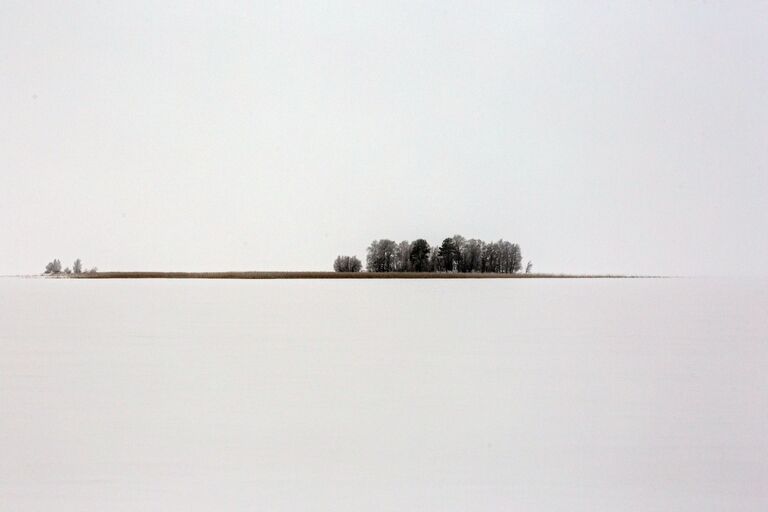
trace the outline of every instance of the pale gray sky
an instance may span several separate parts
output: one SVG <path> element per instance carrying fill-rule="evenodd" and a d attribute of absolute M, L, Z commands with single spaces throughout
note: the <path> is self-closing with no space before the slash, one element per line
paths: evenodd
<path fill-rule="evenodd" d="M 430 2 L 56 2 L 4 1 L 0 14 L 0 274 L 40 272 L 52 257 L 117 270 L 329 269 L 337 253 L 363 254 L 372 238 L 440 240 L 451 235 L 516 241 L 538 271 L 688 274 L 761 273 L 768 256 L 768 3 L 760 2 Z"/>

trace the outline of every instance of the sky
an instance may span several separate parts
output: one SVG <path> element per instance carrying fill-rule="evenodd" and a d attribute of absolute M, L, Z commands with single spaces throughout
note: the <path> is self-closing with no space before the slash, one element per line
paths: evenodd
<path fill-rule="evenodd" d="M 68 265 L 76 258 L 101 270 L 330 270 L 337 253 L 364 256 L 367 245 L 375 238 L 439 241 L 455 234 L 487 240 L 506 239 L 521 244 L 524 260 L 542 272 L 690 275 L 766 275 L 768 238 L 768 2 L 236 2 L 3 1 L 0 18 L 0 274 L 39 273 L 53 257 Z"/>

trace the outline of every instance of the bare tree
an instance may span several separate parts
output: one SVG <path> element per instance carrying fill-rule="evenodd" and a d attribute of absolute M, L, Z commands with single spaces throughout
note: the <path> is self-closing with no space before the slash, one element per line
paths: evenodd
<path fill-rule="evenodd" d="M 492 272 L 509 273 L 518 272 L 522 266 L 522 256 L 518 245 L 502 239 L 491 244 L 491 253 L 489 254 L 493 269 Z"/>
<path fill-rule="evenodd" d="M 362 264 L 360 260 L 355 256 L 345 256 L 339 255 L 334 262 L 334 271 L 339 272 L 359 272 L 362 268 Z"/>
<path fill-rule="evenodd" d="M 496 242 L 487 242 L 483 248 L 482 257 L 482 272 L 488 272 L 492 273 L 500 271 L 500 255 L 499 244 Z"/>
<path fill-rule="evenodd" d="M 526 274 L 530 274 L 532 271 L 533 266 L 532 261 L 529 260 L 529 261 L 526 266 L 525 272 Z"/>
<path fill-rule="evenodd" d="M 81 274 L 82 272 L 82 263 L 80 259 L 79 258 L 74 261 L 72 270 L 74 274 Z"/>

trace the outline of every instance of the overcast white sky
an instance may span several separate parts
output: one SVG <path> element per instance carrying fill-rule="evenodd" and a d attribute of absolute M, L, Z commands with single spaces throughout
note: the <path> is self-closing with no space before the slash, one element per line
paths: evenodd
<path fill-rule="evenodd" d="M 0 12 L 0 274 L 37 273 L 55 256 L 68 265 L 77 257 L 104 270 L 328 269 L 338 252 L 363 256 L 373 238 L 440 240 L 451 235 L 516 241 L 538 271 L 686 274 L 765 273 L 768 240 L 768 3 L 748 2 L 552 2 L 188 2 L 53 2 L 4 0 Z"/>

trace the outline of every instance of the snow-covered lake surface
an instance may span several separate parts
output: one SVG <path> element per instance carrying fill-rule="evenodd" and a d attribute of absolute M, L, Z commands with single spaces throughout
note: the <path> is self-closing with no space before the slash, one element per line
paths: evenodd
<path fill-rule="evenodd" d="M 765 279 L 352 281 L 207 281 L 199 280 L 87 281 L 0 278 L 0 509 L 11 511 L 254 511 L 763 511 L 768 509 L 768 283 Z"/>

